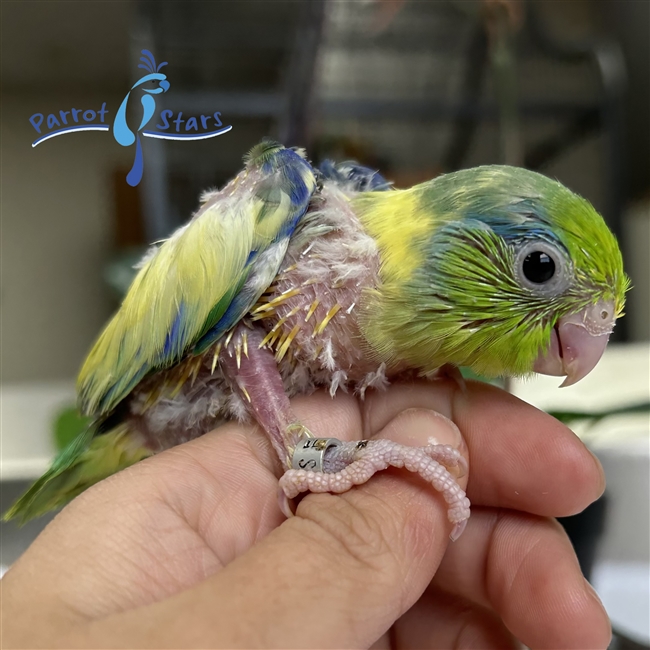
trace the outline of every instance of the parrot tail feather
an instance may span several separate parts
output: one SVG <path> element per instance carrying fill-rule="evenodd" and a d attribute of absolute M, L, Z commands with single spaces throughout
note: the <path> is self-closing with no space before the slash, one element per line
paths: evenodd
<path fill-rule="evenodd" d="M 99 433 L 99 426 L 96 422 L 80 435 L 57 456 L 49 470 L 41 477 L 3 514 L 2 519 L 6 521 L 16 518 L 22 524 L 49 511 L 63 506 L 92 485 L 152 454 L 150 450 L 135 442 L 132 432 L 123 424 L 105 433 Z"/>

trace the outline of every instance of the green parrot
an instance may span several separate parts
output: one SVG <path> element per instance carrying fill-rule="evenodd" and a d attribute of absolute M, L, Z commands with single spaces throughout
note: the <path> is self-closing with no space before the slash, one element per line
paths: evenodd
<path fill-rule="evenodd" d="M 486 166 L 447 174 L 405 190 L 395 190 L 376 172 L 351 162 L 313 167 L 302 152 L 267 140 L 250 150 L 243 171 L 221 190 L 204 194 L 200 208 L 188 223 L 148 252 L 121 306 L 94 344 L 78 376 L 79 411 L 93 418 L 91 426 L 72 443 L 4 516 L 25 520 L 62 505 L 99 480 L 150 455 L 202 435 L 228 419 L 255 419 L 269 437 L 286 471 L 280 481 L 283 509 L 290 515 L 288 501 L 304 490 L 342 492 L 392 464 L 418 473 L 444 494 L 455 540 L 469 516 L 469 502 L 450 471 L 466 469 L 458 452 L 446 446 L 407 447 L 388 440 L 353 442 L 314 437 L 292 413 L 289 397 L 327 387 L 332 396 L 341 388 L 363 397 L 368 388 L 380 390 L 405 372 L 429 376 L 448 367 L 468 367 L 485 376 L 523 376 L 535 372 L 565 377 L 564 386 L 580 380 L 597 364 L 623 305 L 628 284 L 616 240 L 592 205 L 557 182 L 527 170 L 504 166 Z"/>

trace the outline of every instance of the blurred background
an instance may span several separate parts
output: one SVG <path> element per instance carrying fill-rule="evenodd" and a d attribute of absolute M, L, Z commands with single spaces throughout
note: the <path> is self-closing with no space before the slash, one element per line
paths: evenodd
<path fill-rule="evenodd" d="M 543 380 L 513 385 L 514 392 L 543 408 L 579 409 L 612 408 L 649 401 L 650 388 L 650 3 L 646 0 L 511 1 L 507 0 L 407 0 L 179 1 L 9 2 L 2 0 L 1 284 L 2 509 L 46 466 L 57 447 L 53 432 L 66 425 L 62 410 L 74 403 L 74 377 L 85 354 L 131 278 L 131 266 L 148 242 L 163 237 L 193 214 L 201 191 L 222 185 L 240 169 L 242 155 L 265 135 L 307 148 L 312 161 L 354 159 L 378 169 L 401 188 L 454 169 L 492 163 L 523 165 L 553 177 L 592 201 L 619 238 L 633 286 L 624 318 L 617 324 L 616 341 L 599 368 L 578 386 L 557 392 L 557 382 Z M 583 547 L 582 564 L 604 599 L 617 628 L 636 643 L 650 645 L 648 413 L 575 426 L 601 458 L 611 483 L 606 497 L 573 534 Z M 144 139 L 144 179 L 136 189 L 124 182 L 134 155 L 106 133 L 90 132 L 57 137 L 31 148 L 36 135 L 28 117 L 76 108 L 97 110 L 106 101 L 110 122 L 127 91 L 140 76 L 137 62 L 144 47 L 162 61 L 171 89 L 157 98 L 157 107 L 190 116 L 217 112 L 232 131 L 213 139 L 191 142 Z M 43 519 L 20 530 L 2 523 L 2 564 L 10 564 L 45 523 Z"/>

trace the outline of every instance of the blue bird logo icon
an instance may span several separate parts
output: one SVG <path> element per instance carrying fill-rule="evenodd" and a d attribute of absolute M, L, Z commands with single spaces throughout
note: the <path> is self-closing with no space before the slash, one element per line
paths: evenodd
<path fill-rule="evenodd" d="M 168 63 L 164 61 L 156 67 L 155 59 L 149 50 L 143 49 L 138 67 L 148 72 L 136 82 L 125 96 L 117 112 L 113 125 L 113 134 L 116 141 L 122 146 L 130 146 L 136 143 L 136 149 L 134 163 L 126 179 L 129 186 L 137 186 L 142 179 L 143 169 L 143 158 L 141 141 L 139 132 L 148 124 L 155 112 L 156 104 L 154 96 L 169 91 L 170 84 L 166 77 L 159 70 Z M 140 99 L 142 107 L 142 115 L 140 123 L 135 132 L 129 127 L 126 117 L 127 107 L 131 94 L 137 88 L 142 91 Z"/>

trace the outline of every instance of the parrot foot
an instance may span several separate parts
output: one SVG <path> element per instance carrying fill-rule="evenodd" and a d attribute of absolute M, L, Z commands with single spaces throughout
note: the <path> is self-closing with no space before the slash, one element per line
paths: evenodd
<path fill-rule="evenodd" d="M 316 493 L 328 492 L 343 493 L 353 486 L 365 483 L 377 472 L 391 467 L 404 468 L 419 475 L 441 493 L 448 505 L 448 520 L 455 525 L 450 537 L 454 542 L 462 533 L 470 514 L 470 503 L 454 476 L 449 470 L 456 470 L 460 476 L 467 472 L 467 462 L 457 450 L 447 445 L 429 445 L 425 447 L 410 447 L 388 440 L 379 440 L 355 442 L 341 442 L 334 439 L 312 439 L 310 445 L 322 440 L 322 471 L 303 469 L 290 469 L 280 478 L 280 488 L 288 500 L 303 492 L 310 491 Z M 303 459 L 313 457 L 313 452 L 304 455 L 299 445 L 297 449 Z"/>

